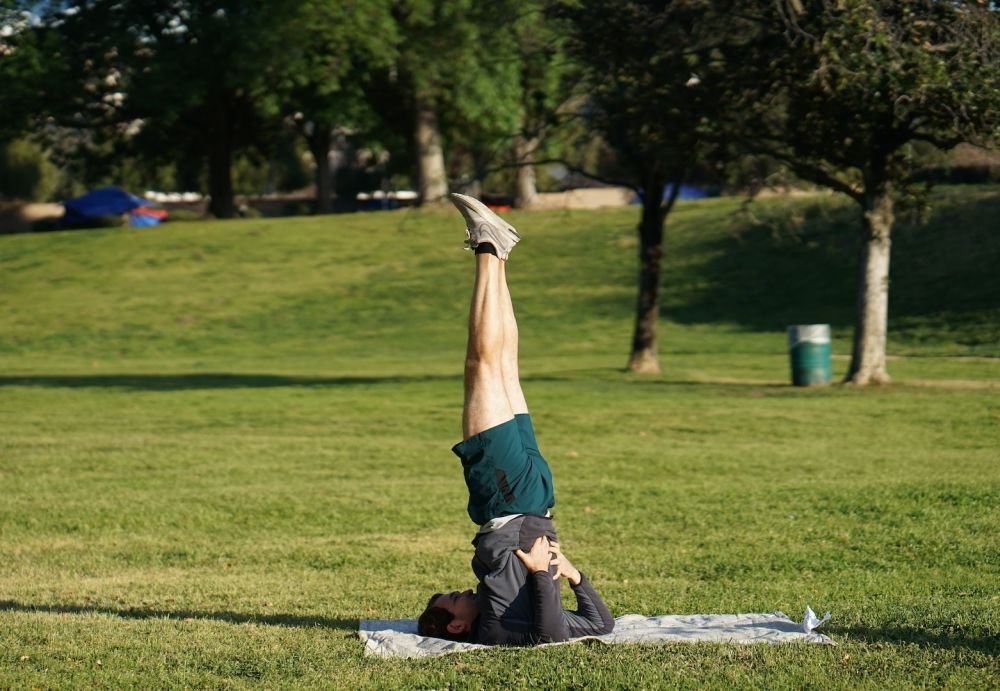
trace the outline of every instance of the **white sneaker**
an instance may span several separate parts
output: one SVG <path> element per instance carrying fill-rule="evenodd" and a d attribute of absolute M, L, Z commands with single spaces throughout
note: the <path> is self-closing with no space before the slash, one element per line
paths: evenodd
<path fill-rule="evenodd" d="M 459 210 L 465 219 L 467 228 L 467 238 L 465 242 L 465 249 L 473 250 L 481 243 L 491 243 L 496 250 L 498 258 L 506 260 L 514 246 L 520 241 L 521 237 L 515 229 L 478 200 L 468 196 L 456 193 L 451 193 L 450 198 L 455 207 Z"/>

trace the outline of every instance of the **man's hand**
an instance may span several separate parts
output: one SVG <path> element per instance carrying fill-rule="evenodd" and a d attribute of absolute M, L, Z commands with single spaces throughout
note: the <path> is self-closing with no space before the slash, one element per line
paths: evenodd
<path fill-rule="evenodd" d="M 553 562 L 557 567 L 557 573 L 553 578 L 566 577 L 572 586 L 576 586 L 580 584 L 582 578 L 580 573 L 562 552 L 558 543 L 554 542 L 549 542 L 549 548 L 555 556 Z"/>
<path fill-rule="evenodd" d="M 514 552 L 531 573 L 543 571 L 548 572 L 550 565 L 557 563 L 552 554 L 551 544 L 546 536 L 541 536 L 535 540 L 529 552 L 526 553 L 519 548 Z"/>

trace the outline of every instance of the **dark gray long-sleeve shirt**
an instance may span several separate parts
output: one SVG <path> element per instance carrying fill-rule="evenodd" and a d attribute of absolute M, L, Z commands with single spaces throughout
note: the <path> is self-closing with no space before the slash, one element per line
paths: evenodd
<path fill-rule="evenodd" d="M 531 574 L 514 552 L 518 547 L 527 552 L 537 538 L 544 535 L 554 542 L 557 538 L 551 519 L 532 515 L 524 515 L 513 519 L 500 528 L 489 532 L 479 532 L 473 542 L 475 549 L 472 566 L 479 581 L 477 592 L 480 608 L 480 616 L 474 636 L 475 642 L 496 645 L 522 646 L 561 641 L 582 636 L 611 633 L 615 622 L 607 607 L 585 576 L 581 575 L 581 582 L 572 588 L 577 600 L 577 611 L 563 610 L 561 603 L 558 581 L 552 578 L 553 573 L 545 571 Z"/>

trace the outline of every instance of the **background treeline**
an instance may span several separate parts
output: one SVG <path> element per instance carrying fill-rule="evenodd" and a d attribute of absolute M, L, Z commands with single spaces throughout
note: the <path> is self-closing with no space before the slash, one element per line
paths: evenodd
<path fill-rule="evenodd" d="M 333 198 L 364 190 L 415 187 L 426 202 L 442 198 L 450 184 L 471 188 L 492 171 L 535 154 L 547 138 L 550 156 L 583 128 L 564 126 L 561 138 L 545 137 L 571 98 L 570 60 L 561 49 L 557 23 L 539 2 L 404 1 L 370 0 L 331 3 L 319 0 L 190 2 L 98 2 L 67 6 L 63 3 L 6 3 L 3 80 L 15 86 L 3 99 L 17 105 L 3 114 L 2 136 L 17 143 L 6 157 L 24 172 L 29 160 L 45 160 L 31 179 L 22 174 L 3 189 L 8 196 L 47 198 L 64 196 L 105 181 L 137 189 L 196 190 L 210 195 L 210 212 L 220 218 L 234 215 L 233 194 L 298 189 L 314 183 L 316 211 L 329 211 Z M 513 168 L 493 175 L 499 188 L 512 189 L 518 173 Z M 593 159 L 596 154 L 586 150 L 577 160 Z"/>
<path fill-rule="evenodd" d="M 214 216 L 234 215 L 233 195 L 315 188 L 315 211 L 329 211 L 336 197 L 379 188 L 416 188 L 424 201 L 435 201 L 450 188 L 478 192 L 483 184 L 529 207 L 538 188 L 555 185 L 533 162 L 557 159 L 571 171 L 644 187 L 634 159 L 640 149 L 661 158 L 673 178 L 747 189 L 782 177 L 753 117 L 808 119 L 803 131 L 824 132 L 813 120 L 839 120 L 845 132 L 873 114 L 838 108 L 823 112 L 807 99 L 789 100 L 788 86 L 860 89 L 879 101 L 878 72 L 888 68 L 915 82 L 936 75 L 944 87 L 989 92 L 990 82 L 964 84 L 954 61 L 984 69 L 995 57 L 994 20 L 974 30 L 990 12 L 989 3 L 885 2 L 629 2 L 514 0 L 478 4 L 469 0 L 289 0 L 278 5 L 260 0 L 35 2 L 0 2 L 0 77 L 4 83 L 0 131 L 0 197 L 36 201 L 64 198 L 98 184 L 117 183 L 132 189 L 195 190 L 209 195 Z M 922 179 L 991 180 L 999 174 L 988 163 L 953 172 L 922 171 Z M 934 144 L 950 145 L 964 136 L 926 145 L 911 141 L 906 153 L 914 168 L 941 162 Z M 894 50 L 907 44 L 927 54 L 933 66 L 896 63 Z M 980 46 L 957 56 L 956 21 Z M 918 107 L 909 96 L 892 104 L 895 109 Z M 769 134 L 797 135 L 779 127 Z"/>
<path fill-rule="evenodd" d="M 885 365 L 890 235 L 898 213 L 925 209 L 923 164 L 965 142 L 989 147 L 1000 141 L 1000 10 L 987 0 L 773 0 L 501 0 L 485 3 L 468 0 L 286 0 L 93 0 L 76 4 L 4 0 L 0 32 L 0 81 L 5 85 L 0 127 L 11 160 L 45 159 L 37 169 L 34 194 L 53 195 L 105 180 L 142 188 L 196 189 L 208 193 L 211 215 L 233 217 L 235 192 L 302 187 L 311 168 L 317 212 L 330 210 L 334 192 L 413 185 L 423 203 L 436 203 L 453 188 L 479 195 L 484 180 L 529 208 L 537 190 L 536 165 L 558 161 L 564 171 L 631 185 L 640 195 L 638 300 L 629 369 L 657 372 L 656 338 L 664 225 L 682 183 L 728 183 L 753 188 L 779 171 L 852 198 L 860 211 L 856 326 L 849 380 L 859 384 L 888 381 Z M 333 154 L 348 174 L 331 177 Z"/>

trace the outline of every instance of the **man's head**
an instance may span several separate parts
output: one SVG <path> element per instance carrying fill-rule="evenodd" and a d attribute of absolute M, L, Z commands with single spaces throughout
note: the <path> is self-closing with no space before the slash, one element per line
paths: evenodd
<path fill-rule="evenodd" d="M 459 641 L 467 640 L 475 627 L 479 614 L 479 602 L 471 589 L 463 592 L 454 591 L 450 593 L 433 595 L 428 602 L 427 607 L 418 620 L 418 631 L 421 635 Z"/>

